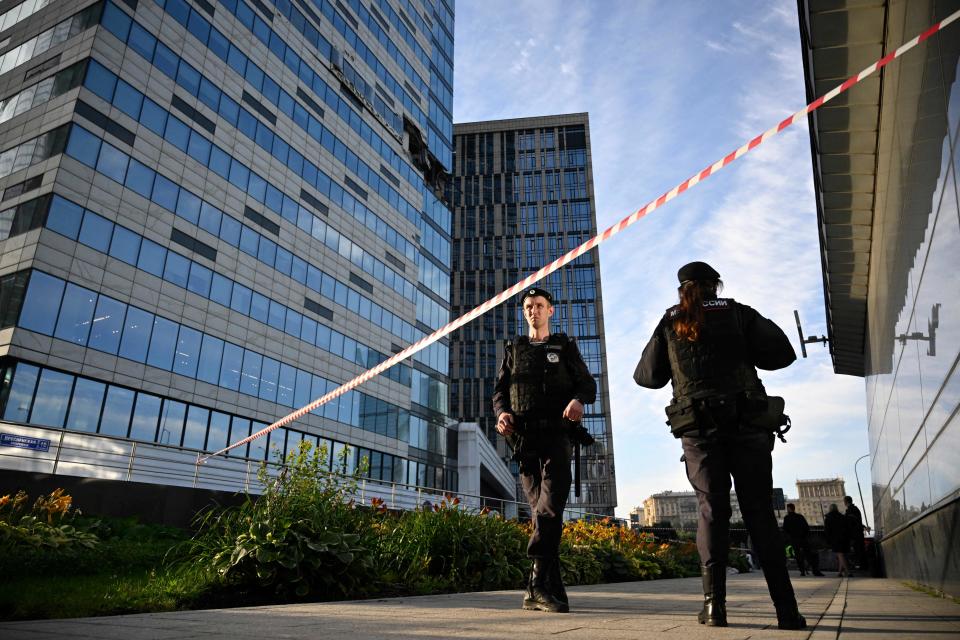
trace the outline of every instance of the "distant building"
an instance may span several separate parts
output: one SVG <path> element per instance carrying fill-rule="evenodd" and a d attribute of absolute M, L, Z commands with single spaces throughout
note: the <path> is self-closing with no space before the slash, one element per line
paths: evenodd
<path fill-rule="evenodd" d="M 597 234 L 592 173 L 588 114 L 580 113 L 550 116 L 456 124 L 454 128 L 454 170 L 451 199 L 454 204 L 451 291 L 453 316 L 458 317 Z M 583 450 L 581 495 L 578 499 L 571 488 L 569 507 L 587 512 L 612 515 L 617 503 L 598 251 L 592 250 L 536 284 L 552 292 L 556 304 L 550 330 L 572 336 L 597 382 L 597 401 L 585 408 L 583 424 L 596 439 L 596 444 Z M 477 423 L 506 460 L 509 456 L 505 442 L 497 435 L 491 401 L 494 383 L 506 339 L 528 331 L 518 304 L 512 300 L 491 310 L 450 336 L 450 414 L 460 420 Z"/>
<path fill-rule="evenodd" d="M 797 480 L 796 484 L 798 498 L 792 502 L 796 505 L 797 512 L 804 516 L 810 525 L 823 525 L 824 516 L 829 510 L 831 504 L 837 504 L 841 511 L 844 511 L 843 498 L 845 494 L 845 481 L 840 477 L 823 479 Z"/>
<path fill-rule="evenodd" d="M 666 491 L 649 496 L 644 502 L 643 513 L 645 526 L 653 526 L 658 523 L 669 522 L 672 527 L 683 528 L 696 528 L 698 523 L 698 505 L 695 492 L 691 491 Z M 736 494 L 732 491 L 730 497 L 732 513 L 730 521 L 734 523 L 739 523 L 743 520 Z"/>
<path fill-rule="evenodd" d="M 638 506 L 632 509 L 629 513 L 629 517 L 630 527 L 633 529 L 637 529 L 645 525 L 644 516 L 644 507 Z"/>

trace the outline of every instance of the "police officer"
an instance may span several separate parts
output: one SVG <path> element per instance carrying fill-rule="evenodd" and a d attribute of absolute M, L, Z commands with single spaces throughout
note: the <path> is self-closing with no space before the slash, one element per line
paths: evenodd
<path fill-rule="evenodd" d="M 673 434 L 682 440 L 688 479 L 696 492 L 699 508 L 697 547 L 701 559 L 704 605 L 698 617 L 700 624 L 726 626 L 726 568 L 729 546 L 730 490 L 732 477 L 745 524 L 755 545 L 781 629 L 805 629 L 806 621 L 799 613 L 787 570 L 784 548 L 772 506 L 772 452 L 775 436 L 771 425 L 786 422 L 775 401 L 768 400 L 755 368 L 771 370 L 786 367 L 796 359 L 794 350 L 780 328 L 748 306 L 716 296 L 722 285 L 719 273 L 704 262 L 689 263 L 678 271 L 680 303 L 667 310 L 644 350 L 633 377 L 641 387 L 660 388 L 672 381 L 674 397 L 666 411 Z M 771 419 L 769 413 L 781 414 Z"/>
<path fill-rule="evenodd" d="M 596 385 L 573 340 L 562 333 L 551 333 L 549 322 L 554 313 L 552 294 L 542 288 L 531 288 L 523 293 L 520 300 L 530 332 L 506 344 L 505 353 L 495 384 L 493 406 L 497 419 L 497 431 L 515 447 L 515 459 L 519 461 L 521 483 L 531 510 L 533 529 L 527 548 L 532 566 L 522 608 L 554 612 L 568 612 L 569 608 L 560 572 L 559 549 L 563 524 L 563 513 L 571 485 L 572 425 L 581 419 L 585 405 L 595 402 Z"/>

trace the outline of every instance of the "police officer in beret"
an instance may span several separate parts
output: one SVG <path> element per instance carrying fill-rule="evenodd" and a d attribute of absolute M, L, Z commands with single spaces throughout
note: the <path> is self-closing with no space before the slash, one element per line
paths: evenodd
<path fill-rule="evenodd" d="M 785 423 L 781 403 L 767 397 L 756 369 L 774 370 L 787 367 L 797 356 L 782 330 L 755 310 L 732 299 L 717 297 L 722 285 L 720 274 L 705 262 L 692 262 L 679 269 L 679 303 L 666 311 L 645 348 L 634 375 L 637 384 L 654 389 L 673 383 L 673 398 L 666 410 L 672 433 L 681 439 L 688 478 L 696 493 L 699 506 L 697 545 L 701 560 L 704 604 L 698 618 L 702 625 L 727 626 L 725 601 L 730 509 L 731 475 L 745 524 L 754 542 L 781 629 L 805 629 L 806 623 L 798 608 L 786 567 L 785 553 L 772 505 L 772 450 L 778 429 L 770 426 Z"/>
<path fill-rule="evenodd" d="M 550 318 L 554 315 L 553 296 L 542 288 L 532 288 L 521 294 L 520 300 L 529 332 L 506 344 L 505 353 L 495 384 L 493 406 L 497 419 L 497 431 L 515 446 L 515 459 L 519 461 L 521 483 L 531 510 L 533 529 L 527 548 L 532 566 L 522 608 L 554 612 L 568 612 L 569 608 L 559 566 L 559 549 L 563 524 L 563 513 L 571 486 L 572 427 L 583 415 L 584 406 L 593 403 L 596 397 L 596 383 L 583 360 L 574 341 L 564 333 L 550 333 Z"/>

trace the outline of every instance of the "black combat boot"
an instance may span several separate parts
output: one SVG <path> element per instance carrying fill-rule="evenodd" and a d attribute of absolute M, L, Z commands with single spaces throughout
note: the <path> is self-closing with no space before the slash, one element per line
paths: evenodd
<path fill-rule="evenodd" d="M 547 587 L 549 592 L 557 601 L 567 605 L 569 604 L 568 598 L 562 578 L 562 572 L 559 557 L 550 558 L 550 565 L 547 576 Z"/>
<path fill-rule="evenodd" d="M 558 601 L 548 590 L 548 579 L 551 561 L 546 558 L 534 558 L 528 585 L 524 598 L 522 608 L 526 610 L 537 610 L 555 613 L 565 613 L 570 610 L 566 603 Z"/>
<path fill-rule="evenodd" d="M 805 618 L 800 614 L 795 600 L 785 603 L 774 603 L 776 610 L 778 622 L 778 628 L 782 630 L 798 630 L 807 628 L 807 624 Z"/>
<path fill-rule="evenodd" d="M 702 567 L 702 580 L 704 596 L 704 607 L 698 615 L 698 620 L 700 624 L 717 627 L 728 627 L 726 608 L 726 567 L 722 565 L 714 565 L 709 567 Z"/>

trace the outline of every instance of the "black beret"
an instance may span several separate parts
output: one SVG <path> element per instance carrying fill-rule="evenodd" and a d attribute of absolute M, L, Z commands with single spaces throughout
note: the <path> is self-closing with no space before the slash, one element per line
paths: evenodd
<path fill-rule="evenodd" d="M 549 291 L 541 288 L 534 287 L 526 290 L 520 295 L 520 304 L 522 305 L 527 298 L 538 296 L 545 298 L 551 306 L 553 303 L 553 297 Z"/>
<path fill-rule="evenodd" d="M 715 281 L 720 279 L 720 274 L 705 262 L 697 261 L 686 264 L 680 268 L 677 275 L 680 283 L 682 284 L 687 281 Z"/>

